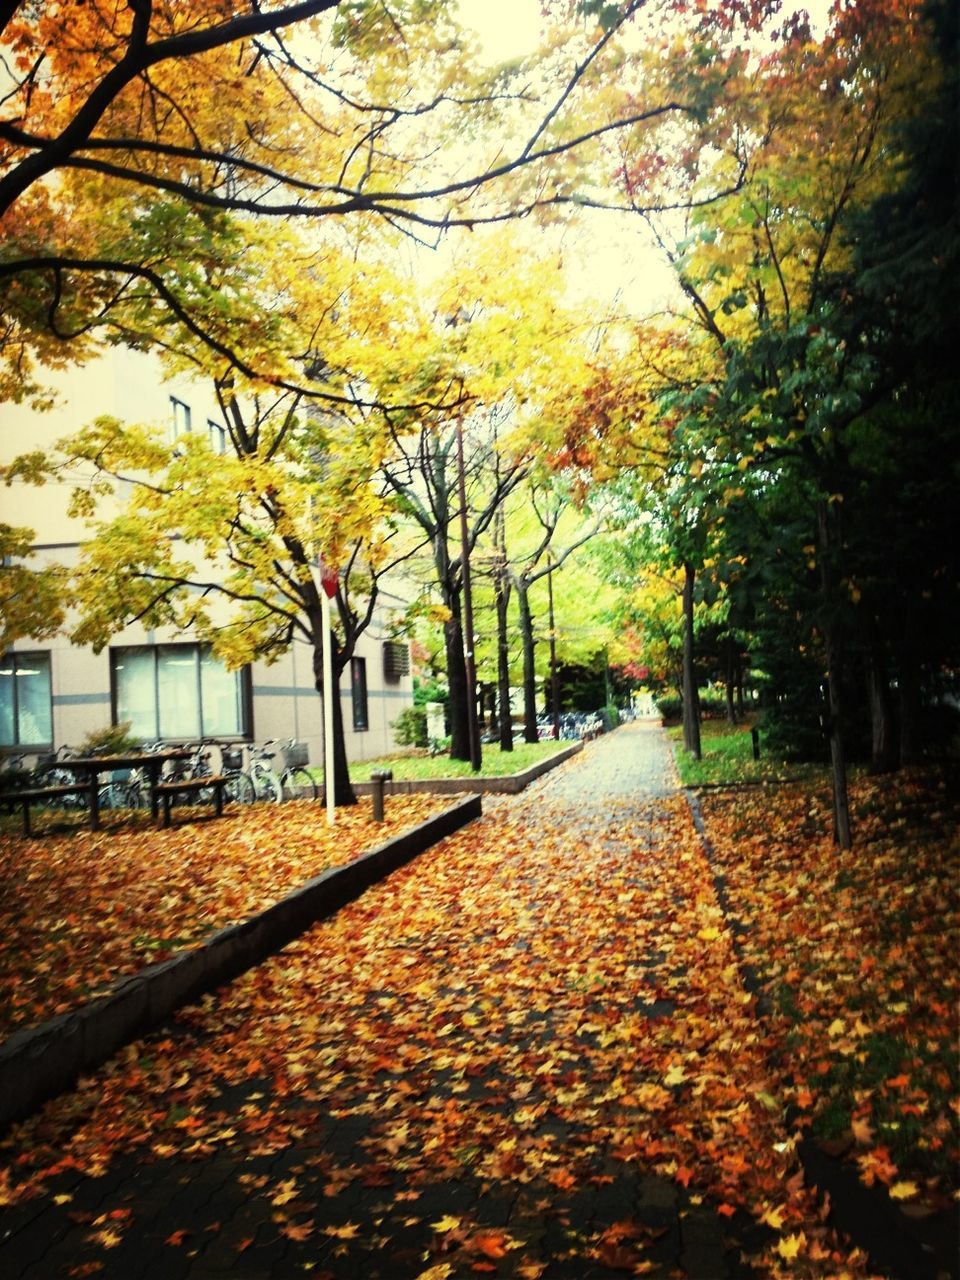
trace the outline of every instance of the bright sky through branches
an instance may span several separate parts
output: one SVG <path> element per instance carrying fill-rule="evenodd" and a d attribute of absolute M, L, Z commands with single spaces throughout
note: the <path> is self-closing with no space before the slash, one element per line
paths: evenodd
<path fill-rule="evenodd" d="M 568 230 L 557 248 L 562 249 L 573 293 L 588 294 L 644 315 L 659 306 L 664 297 L 672 294 L 675 284 L 673 273 L 638 231 L 636 221 L 619 214 L 590 213 L 576 232 Z M 540 45 L 543 23 L 542 0 L 459 0 L 460 21 L 478 35 L 486 60 L 493 64 L 532 53 Z"/>
<path fill-rule="evenodd" d="M 487 57 L 492 63 L 531 52 L 539 42 L 541 16 L 539 0 L 460 0 L 460 12 L 463 23 L 478 34 Z"/>

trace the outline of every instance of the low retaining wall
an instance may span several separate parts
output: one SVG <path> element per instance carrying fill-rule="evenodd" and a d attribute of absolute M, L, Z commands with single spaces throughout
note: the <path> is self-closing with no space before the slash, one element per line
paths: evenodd
<path fill-rule="evenodd" d="M 539 762 L 521 773 L 483 778 L 474 776 L 447 778 L 407 780 L 395 780 L 384 784 L 384 795 L 423 793 L 456 794 L 466 792 L 488 794 L 500 793 L 515 794 L 520 792 L 537 779 L 583 750 L 583 743 L 578 741 Z M 370 795 L 374 788 L 374 783 L 352 783 L 355 794 Z"/>
<path fill-rule="evenodd" d="M 109 994 L 34 1027 L 17 1031 L 0 1045 L 0 1128 L 31 1113 L 46 1099 L 69 1088 L 82 1073 L 100 1065 L 122 1046 L 164 1020 L 173 1010 L 226 983 L 287 945 L 313 924 L 329 916 L 390 873 L 481 814 L 481 796 L 472 793 L 441 813 L 344 865 L 327 870 L 249 920 L 219 930 L 197 945 L 119 982 Z"/>

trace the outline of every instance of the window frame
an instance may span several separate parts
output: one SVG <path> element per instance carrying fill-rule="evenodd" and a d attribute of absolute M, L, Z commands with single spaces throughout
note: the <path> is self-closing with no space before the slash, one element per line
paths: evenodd
<path fill-rule="evenodd" d="M 369 730 L 369 698 L 366 665 L 366 659 L 361 657 L 351 657 L 350 662 L 352 714 L 354 732 L 364 732 Z"/>
<path fill-rule="evenodd" d="M 117 676 L 117 659 L 122 652 L 137 651 L 150 654 L 152 661 L 153 727 L 155 731 L 146 740 L 159 740 L 160 719 L 161 715 L 159 665 L 162 651 L 178 650 L 183 651 L 192 650 L 195 658 L 194 673 L 200 733 L 195 737 L 173 733 L 173 739 L 190 741 L 210 738 L 225 742 L 250 741 L 252 733 L 252 674 L 248 664 L 235 673 L 239 681 L 240 711 L 241 728 L 239 732 L 210 734 L 205 731 L 203 710 L 201 653 L 210 651 L 211 646 L 195 641 L 185 641 L 144 645 L 123 645 L 110 647 L 110 676 L 111 720 L 114 725 L 119 724 L 119 682 Z"/>
<path fill-rule="evenodd" d="M 227 451 L 227 428 L 213 419 L 207 418 L 207 427 L 208 442 L 213 453 L 219 456 L 224 456 Z"/>
<path fill-rule="evenodd" d="M 192 413 L 190 405 L 176 396 L 172 395 L 169 397 L 170 403 L 170 443 L 174 444 L 181 435 L 192 433 Z"/>
<path fill-rule="evenodd" d="M 12 664 L 12 716 L 13 734 L 11 743 L 0 743 L 0 754 L 16 754 L 52 751 L 54 736 L 52 662 L 51 650 L 14 650 L 0 656 L 0 661 Z M 50 737 L 43 741 L 27 742 L 22 740 L 20 732 L 20 716 L 17 677 L 18 660 L 22 663 L 45 663 L 47 679 L 47 700 Z"/>

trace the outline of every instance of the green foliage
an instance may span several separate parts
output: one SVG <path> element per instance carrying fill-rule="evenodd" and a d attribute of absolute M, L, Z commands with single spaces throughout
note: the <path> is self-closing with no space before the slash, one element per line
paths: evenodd
<path fill-rule="evenodd" d="M 139 739 L 130 734 L 131 722 L 127 721 L 89 732 L 80 744 L 80 754 L 85 755 L 104 756 L 117 755 L 137 750 L 141 745 Z"/>
<path fill-rule="evenodd" d="M 731 725 L 718 721 L 707 721 L 701 728 L 702 757 L 699 761 L 682 748 L 682 730 L 678 728 L 668 730 L 668 735 L 675 743 L 675 757 L 682 784 L 686 786 L 725 786 L 754 783 L 774 782 L 787 778 L 794 779 L 806 775 L 810 770 L 790 764 L 784 756 L 773 751 L 767 738 L 762 735 L 760 760 L 754 760 L 750 725 Z"/>
<path fill-rule="evenodd" d="M 726 700 L 723 694 L 700 690 L 699 698 L 702 719 L 725 717 L 727 711 Z M 682 717 L 682 700 L 679 696 L 667 695 L 656 697 L 654 704 L 662 719 L 667 723 L 678 722 Z"/>
<path fill-rule="evenodd" d="M 23 638 L 42 639 L 54 635 L 63 621 L 63 596 L 64 572 L 56 567 L 33 568 L 29 563 L 32 531 L 0 523 L 0 655 L 17 640 Z"/>
<path fill-rule="evenodd" d="M 368 781 L 372 771 L 387 768 L 393 771 L 394 780 L 419 779 L 435 779 L 451 777 L 469 778 L 474 775 L 469 761 L 454 760 L 442 755 L 396 755 L 351 764 L 350 773 L 352 782 Z M 494 744 L 484 746 L 480 777 L 496 777 L 522 772 L 571 744 L 564 742 L 545 741 L 531 744 L 517 741 L 512 752 L 504 753 Z"/>
<path fill-rule="evenodd" d="M 421 706 L 414 706 L 404 710 L 397 719 L 391 722 L 398 745 L 424 748 L 428 745 L 427 714 Z"/>
<path fill-rule="evenodd" d="M 449 698 L 449 690 L 434 677 L 415 679 L 413 694 L 415 707 L 422 707 L 432 703 L 446 703 Z"/>

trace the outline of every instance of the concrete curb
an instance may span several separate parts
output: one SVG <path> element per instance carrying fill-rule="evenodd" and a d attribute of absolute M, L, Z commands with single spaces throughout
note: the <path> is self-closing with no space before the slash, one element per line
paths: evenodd
<path fill-rule="evenodd" d="M 390 873 L 481 814 L 481 797 L 472 793 L 444 811 L 344 865 L 326 870 L 249 920 L 216 931 L 196 946 L 118 982 L 111 992 L 75 1010 L 14 1033 L 0 1045 L 0 1130 L 35 1111 L 43 1101 L 71 1087 L 80 1074 L 100 1065 L 122 1046 L 162 1021 L 179 1006 L 216 989 L 287 945 L 313 924 L 328 917 Z"/>
<path fill-rule="evenodd" d="M 503 793 L 518 794 L 534 781 L 582 751 L 583 743 L 578 741 L 539 762 L 521 773 L 483 778 L 479 777 L 446 778 L 413 780 L 397 780 L 384 784 L 384 795 L 422 793 L 455 794 L 467 792 L 485 794 Z M 352 783 L 354 792 L 359 795 L 370 795 L 373 790 L 373 783 Z"/>

